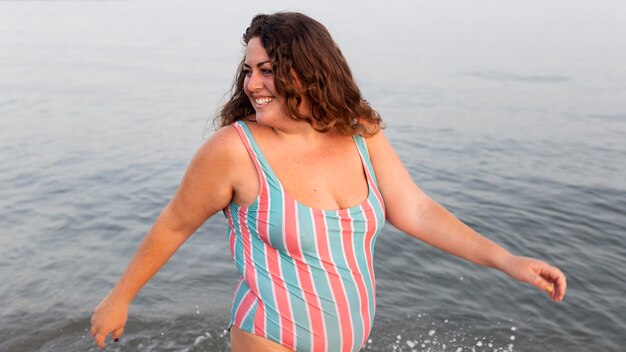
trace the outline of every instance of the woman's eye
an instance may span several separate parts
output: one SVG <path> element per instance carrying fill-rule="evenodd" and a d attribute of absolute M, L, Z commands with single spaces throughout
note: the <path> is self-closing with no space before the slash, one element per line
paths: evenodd
<path fill-rule="evenodd" d="M 245 76 L 250 76 L 251 74 L 251 70 L 247 69 L 243 69 L 242 72 Z"/>
<path fill-rule="evenodd" d="M 271 69 L 261 69 L 261 72 L 265 75 L 271 75 L 273 73 Z"/>

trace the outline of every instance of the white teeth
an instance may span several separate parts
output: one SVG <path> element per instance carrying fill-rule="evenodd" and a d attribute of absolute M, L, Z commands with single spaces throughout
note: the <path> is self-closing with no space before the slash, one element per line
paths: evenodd
<path fill-rule="evenodd" d="M 265 97 L 263 98 L 257 98 L 255 99 L 255 103 L 259 105 L 263 105 L 268 103 L 272 101 L 274 99 L 270 97 Z"/>

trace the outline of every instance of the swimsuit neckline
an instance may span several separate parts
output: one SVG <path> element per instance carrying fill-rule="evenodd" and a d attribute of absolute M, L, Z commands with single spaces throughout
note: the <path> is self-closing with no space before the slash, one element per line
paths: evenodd
<path fill-rule="evenodd" d="M 268 160 L 266 159 L 264 154 L 258 144 L 246 122 L 239 120 L 236 123 L 246 130 L 252 148 L 258 161 L 261 166 L 261 170 L 267 177 L 276 181 L 286 198 L 292 200 L 299 205 L 310 209 L 314 212 L 328 213 L 349 212 L 360 210 L 366 207 L 369 202 L 372 195 L 374 195 L 371 177 L 368 171 L 365 158 L 356 140 L 357 135 L 352 137 L 355 146 L 359 155 L 361 163 L 362 171 L 366 179 L 368 191 L 365 199 L 357 204 L 345 208 L 325 209 L 308 205 L 296 199 L 287 191 L 282 182 L 277 176 Z M 241 206 L 237 204 L 238 207 L 245 209 L 258 205 L 261 197 L 262 188 L 260 184 L 258 195 L 253 203 L 246 207 Z M 269 190 L 265 190 L 267 193 Z"/>

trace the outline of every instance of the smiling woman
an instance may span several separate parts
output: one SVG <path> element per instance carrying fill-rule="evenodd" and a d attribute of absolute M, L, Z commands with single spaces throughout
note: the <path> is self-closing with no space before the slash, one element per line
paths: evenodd
<path fill-rule="evenodd" d="M 245 94 L 250 100 L 256 113 L 255 117 L 257 121 L 263 122 L 266 115 L 272 116 L 272 108 L 274 115 L 281 115 L 285 110 L 285 97 L 277 93 L 275 88 L 273 71 L 271 62 L 265 50 L 261 45 L 259 37 L 255 37 L 250 40 L 247 47 L 246 55 L 243 72 L 245 76 L 243 85 Z"/>
<path fill-rule="evenodd" d="M 344 57 L 328 31 L 322 24 L 309 17 L 299 13 L 279 13 L 272 15 L 256 15 L 244 34 L 243 39 L 247 47 L 246 59 L 241 63 L 232 91 L 232 96 L 222 109 L 219 117 L 221 127 L 225 126 L 256 112 L 246 97 L 251 91 L 241 91 L 248 86 L 243 82 L 251 77 L 253 65 L 265 76 L 272 74 L 276 81 L 269 84 L 286 103 L 285 109 L 288 115 L 296 119 L 308 121 L 319 131 L 326 132 L 334 128 L 338 131 L 350 135 L 362 133 L 369 135 L 375 134 L 383 123 L 380 117 L 363 98 Z"/>
<path fill-rule="evenodd" d="M 555 301 L 561 301 L 566 291 L 566 280 L 560 270 L 541 261 L 513 255 L 468 227 L 419 189 L 381 131 L 382 120 L 363 98 L 340 51 L 325 28 L 318 22 L 298 12 L 256 16 L 244 35 L 246 52 L 235 81 L 231 98 L 218 115 L 221 128 L 203 144 L 190 164 L 178 190 L 147 235 L 119 282 L 94 310 L 91 333 L 100 347 L 110 333 L 116 340 L 122 335 L 130 303 L 141 288 L 200 225 L 221 210 L 228 220 L 230 251 L 240 276 L 233 298 L 230 324 L 233 351 L 358 351 L 364 346 L 371 331 L 375 313 L 376 299 L 373 258 L 375 241 L 386 220 L 407 234 L 445 251 L 480 265 L 494 267 L 514 278 L 534 285 Z"/>

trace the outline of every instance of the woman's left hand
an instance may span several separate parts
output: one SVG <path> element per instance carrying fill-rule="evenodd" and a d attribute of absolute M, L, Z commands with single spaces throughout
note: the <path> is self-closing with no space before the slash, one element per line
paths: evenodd
<path fill-rule="evenodd" d="M 528 283 L 548 293 L 548 295 L 554 302 L 561 302 L 565 294 L 567 285 L 565 275 L 557 268 L 542 261 L 527 257 L 510 255 L 502 262 L 501 270 L 513 278 L 522 282 Z"/>

